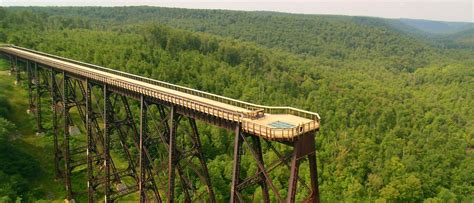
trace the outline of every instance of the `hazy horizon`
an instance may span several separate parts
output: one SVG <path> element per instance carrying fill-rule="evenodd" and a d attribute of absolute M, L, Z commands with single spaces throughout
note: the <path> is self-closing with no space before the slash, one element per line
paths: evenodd
<path fill-rule="evenodd" d="M 374 17 L 396 19 L 406 18 L 410 19 L 451 22 L 474 22 L 473 12 L 474 8 L 473 2 L 469 0 L 448 1 L 444 0 L 408 0 L 398 1 L 384 0 L 380 1 L 372 0 L 337 0 L 331 1 L 321 0 L 315 1 L 295 0 L 297 1 L 283 0 L 274 1 L 266 0 L 260 0 L 252 2 L 247 0 L 225 0 L 217 1 L 213 0 L 201 1 L 172 1 L 168 0 L 164 1 L 140 0 L 136 1 L 114 0 L 95 1 L 93 0 L 84 0 L 79 3 L 73 0 L 66 0 L 62 1 L 52 0 L 0 0 L 0 6 L 61 6 L 98 6 L 109 7 L 132 6 L 145 6 L 196 9 L 215 9 L 245 11 L 269 11 L 298 14 L 333 15 L 360 16 Z"/>

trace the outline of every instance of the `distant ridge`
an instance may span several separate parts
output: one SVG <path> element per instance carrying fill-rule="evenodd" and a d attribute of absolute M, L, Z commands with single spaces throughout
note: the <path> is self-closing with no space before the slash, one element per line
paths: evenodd
<path fill-rule="evenodd" d="M 465 22 L 455 22 L 435 21 L 429 20 L 409 19 L 403 18 L 398 20 L 404 24 L 412 27 L 427 33 L 434 34 L 450 34 L 470 29 L 472 29 L 474 24 L 473 23 Z"/>

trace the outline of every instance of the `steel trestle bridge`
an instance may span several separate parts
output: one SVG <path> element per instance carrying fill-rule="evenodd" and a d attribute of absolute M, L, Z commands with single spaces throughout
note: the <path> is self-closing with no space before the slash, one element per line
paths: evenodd
<path fill-rule="evenodd" d="M 56 177 L 64 182 L 67 193 L 66 200 L 73 201 L 75 196 L 82 191 L 75 191 L 71 179 L 80 167 L 87 169 L 87 196 L 89 202 L 95 202 L 100 194 L 105 202 L 112 202 L 132 193 L 139 193 L 140 202 L 174 202 L 176 195 L 181 195 L 186 202 L 203 201 L 212 203 L 216 201 L 196 120 L 215 126 L 234 131 L 233 169 L 230 196 L 230 202 L 244 202 L 240 193 L 249 187 L 257 186 L 261 187 L 263 201 L 295 202 L 298 186 L 308 191 L 307 202 L 319 202 L 319 194 L 316 164 L 315 134 L 319 129 L 320 119 L 319 114 L 289 107 L 276 107 L 257 105 L 164 82 L 24 48 L 12 45 L 0 45 L 0 53 L 10 61 L 12 74 L 18 84 L 25 74 L 29 93 L 29 112 L 34 113 L 38 133 L 44 133 L 42 109 L 46 100 L 51 106 L 51 129 L 54 139 L 54 161 Z M 281 194 L 281 190 L 273 182 L 269 172 L 278 167 L 286 167 L 289 171 L 289 176 L 286 197 Z M 241 160 L 245 146 L 257 167 L 255 174 L 241 174 Z M 88 141 L 82 146 L 71 143 L 71 136 L 77 132 L 78 126 L 84 127 Z M 128 165 L 126 169 L 120 169 L 114 161 L 115 157 L 111 155 L 111 148 L 120 148 Z M 310 180 L 305 180 L 298 175 L 301 163 L 308 163 L 310 174 Z M 277 158 L 271 162 L 263 159 L 262 142 L 267 144 L 264 149 L 273 151 Z M 279 152 L 273 143 L 284 144 L 291 148 L 290 152 Z M 193 183 L 185 169 L 193 170 L 199 183 Z M 162 154 L 168 163 L 156 163 L 158 159 L 152 154 Z M 157 180 L 158 173 L 166 173 L 168 182 Z M 206 191 L 200 193 L 196 189 L 196 185 L 205 186 Z M 138 103 L 139 110 L 134 112 L 132 102 Z M 77 114 L 79 119 L 72 118 Z M 160 193 L 166 193 L 166 197 Z"/>

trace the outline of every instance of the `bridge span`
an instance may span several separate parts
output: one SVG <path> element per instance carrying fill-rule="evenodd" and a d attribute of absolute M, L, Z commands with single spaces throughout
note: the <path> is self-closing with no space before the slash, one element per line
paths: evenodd
<path fill-rule="evenodd" d="M 319 129 L 320 119 L 319 114 L 290 107 L 277 107 L 258 105 L 152 79 L 12 45 L 2 45 L 0 51 L 11 63 L 11 71 L 20 83 L 25 74 L 29 92 L 29 111 L 35 114 L 38 132 L 44 132 L 41 107 L 48 94 L 52 112 L 52 131 L 54 138 L 55 169 L 57 176 L 64 180 L 67 192 L 66 200 L 73 200 L 78 193 L 72 190 L 71 176 L 75 169 L 87 164 L 88 182 L 87 190 L 89 202 L 94 202 L 98 195 L 103 196 L 105 202 L 110 202 L 132 193 L 138 192 L 141 202 L 164 202 L 160 194 L 164 190 L 159 186 L 166 185 L 166 202 L 174 202 L 176 191 L 183 192 L 186 201 L 197 201 L 201 195 L 194 194 L 192 183 L 183 171 L 187 165 L 193 170 L 207 189 L 207 201 L 212 202 L 216 201 L 195 120 L 200 120 L 210 124 L 235 131 L 233 169 L 230 196 L 231 202 L 243 202 L 241 191 L 253 185 L 260 185 L 265 203 L 271 201 L 270 190 L 273 194 L 272 198 L 279 201 L 294 202 L 298 186 L 307 189 L 309 196 L 306 200 L 312 202 L 319 202 L 314 135 Z M 290 172 L 286 198 L 282 196 L 270 177 L 270 173 L 275 167 L 288 167 Z M 71 145 L 70 140 L 72 126 L 77 126 L 71 115 L 71 109 L 78 113 L 87 135 L 87 146 Z M 111 142 L 115 139 L 119 140 L 129 165 L 126 169 L 122 170 L 116 167 L 110 152 Z M 245 145 L 257 165 L 257 172 L 247 177 L 242 177 L 240 168 Z M 156 159 L 152 152 L 156 145 L 164 146 L 164 153 L 168 156 L 167 167 L 157 168 L 152 164 Z M 311 176 L 309 185 L 298 174 L 303 158 L 307 159 Z M 279 158 L 271 162 L 263 159 L 261 141 L 268 143 L 267 149 L 272 150 Z M 272 146 L 273 142 L 282 143 L 292 148 L 292 152 L 285 155 Z M 160 170 L 167 170 L 168 177 L 167 184 L 160 182 L 156 177 Z M 140 110 L 138 114 L 132 111 L 129 102 L 130 98 L 139 102 Z M 190 135 L 179 135 L 178 126 L 191 129 Z M 175 176 L 176 172 L 182 185 L 178 191 L 175 187 Z M 179 148 L 177 141 L 183 142 L 188 140 L 190 146 Z M 131 151 L 130 146 L 136 147 L 139 151 L 138 159 Z M 131 179 L 132 184 L 126 184 L 127 176 Z M 186 125 L 179 121 L 184 119 L 188 121 Z M 58 130 L 61 123 L 63 131 Z M 64 167 L 59 166 L 64 162 Z"/>

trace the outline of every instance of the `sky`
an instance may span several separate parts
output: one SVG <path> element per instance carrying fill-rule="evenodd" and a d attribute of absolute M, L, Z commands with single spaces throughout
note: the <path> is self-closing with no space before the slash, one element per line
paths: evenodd
<path fill-rule="evenodd" d="M 0 6 L 138 6 L 143 5 L 169 7 L 211 9 L 246 10 L 247 11 L 274 11 L 294 13 L 315 14 L 330 14 L 360 16 L 370 16 L 388 18 L 406 18 L 461 22 L 474 22 L 474 0 L 252 0 L 148 0 L 0 0 Z"/>

